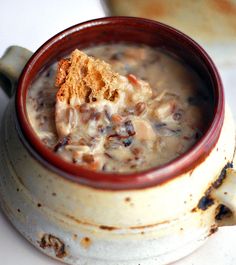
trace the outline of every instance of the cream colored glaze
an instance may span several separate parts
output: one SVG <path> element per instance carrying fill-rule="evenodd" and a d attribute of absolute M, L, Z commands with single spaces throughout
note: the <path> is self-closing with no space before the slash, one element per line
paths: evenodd
<path fill-rule="evenodd" d="M 14 102 L 12 101 L 8 108 L 5 116 L 0 139 L 1 146 L 0 159 L 1 176 L 0 181 L 1 206 L 16 228 L 34 245 L 46 254 L 70 264 L 83 265 L 91 264 L 96 265 L 138 265 L 161 265 L 170 263 L 188 254 L 201 245 L 218 225 L 215 219 L 216 209 L 222 201 L 217 197 L 214 204 L 204 211 L 199 209 L 192 211 L 197 206 L 199 201 L 214 180 L 216 180 L 225 164 L 233 159 L 235 142 L 235 136 L 234 125 L 232 117 L 227 108 L 223 127 L 219 140 L 204 162 L 185 173 L 164 184 L 144 189 L 124 191 L 120 190 L 116 191 L 96 189 L 82 185 L 64 178 L 48 169 L 35 159 L 23 145 L 15 129 Z M 45 234 L 50 234 L 58 238 L 64 243 L 66 256 L 59 258 L 51 247 L 41 248 L 40 243 Z M 89 248 L 85 249 L 80 243 L 86 236 L 92 242 Z M 225 224 L 224 219 L 221 225 Z M 154 176 L 150 173 L 150 178 Z"/>
<path fill-rule="evenodd" d="M 211 115 L 210 111 L 211 105 L 207 89 L 196 73 L 181 62 L 162 51 L 150 47 L 116 44 L 87 49 L 85 52 L 92 56 L 100 58 L 111 64 L 114 70 L 120 73 L 120 95 L 118 100 L 114 102 L 104 100 L 76 106 L 68 106 L 68 112 L 60 119 L 61 124 L 57 124 L 57 128 L 63 128 L 64 139 L 58 139 L 55 127 L 54 109 L 56 88 L 54 88 L 55 72 L 55 65 L 43 72 L 30 88 L 27 101 L 28 115 L 33 128 L 44 143 L 68 161 L 85 166 L 94 170 L 125 172 L 138 171 L 167 163 L 183 153 L 196 143 L 207 126 Z M 135 78 L 147 80 L 150 86 L 144 81 Z M 66 143 L 57 145 L 57 141 Z"/>
<path fill-rule="evenodd" d="M 66 263 L 73 265 L 138 265 L 164 265 L 179 259 L 189 254 L 202 244 L 209 235 L 216 231 L 218 225 L 228 225 L 228 218 L 222 220 L 220 224 L 215 219 L 217 206 L 222 203 L 230 208 L 235 217 L 236 202 L 235 197 L 235 174 L 231 169 L 218 190 L 211 194 L 215 202 L 204 211 L 196 207 L 205 192 L 219 176 L 222 169 L 227 162 L 231 162 L 234 156 L 235 140 L 235 133 L 234 122 L 228 108 L 225 109 L 225 117 L 220 136 L 214 147 L 204 161 L 193 168 L 188 169 L 182 174 L 163 184 L 143 189 L 121 190 L 114 191 L 110 190 L 96 189 L 70 180 L 62 176 L 61 172 L 48 165 L 47 161 L 42 164 L 42 157 L 32 155 L 32 148 L 24 144 L 23 136 L 16 123 L 17 118 L 15 106 L 15 97 L 10 100 L 0 128 L 0 205 L 3 210 L 16 229 L 32 244 L 45 254 Z M 43 238 L 47 238 L 49 234 L 60 240 L 61 244 L 56 244 L 43 248 L 41 244 Z M 23 52 L 21 47 L 18 51 L 13 47 L 8 56 L 14 67 L 18 61 L 16 53 L 22 58 Z M 86 249 L 82 243 L 86 237 L 91 244 Z M 57 255 L 61 245 L 64 246 L 63 255 Z M 112 230 L 104 229 L 108 226 L 117 228 Z M 13 80 L 10 75 L 11 67 L 6 76 Z M 155 172 L 147 177 L 154 178 Z M 21 69 L 16 71 L 17 77 Z M 170 166 L 175 168 L 175 162 Z M 235 218 L 231 224 L 236 224 Z M 0 60 L 4 64 L 5 58 Z"/>

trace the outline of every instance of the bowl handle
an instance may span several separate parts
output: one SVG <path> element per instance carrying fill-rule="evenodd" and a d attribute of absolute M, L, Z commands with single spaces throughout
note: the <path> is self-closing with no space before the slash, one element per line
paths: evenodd
<path fill-rule="evenodd" d="M 22 71 L 25 65 L 33 53 L 25 48 L 17 46 L 10 46 L 5 52 L 3 56 L 0 59 L 0 85 L 4 90 L 9 97 L 10 97 L 14 94 L 16 87 L 17 82 Z"/>
<path fill-rule="evenodd" d="M 236 171 L 232 168 L 227 168 L 226 171 L 225 177 L 223 180 L 222 184 L 217 188 L 212 191 L 211 195 L 219 204 L 218 208 L 218 212 L 216 214 L 216 221 L 218 221 L 220 226 L 236 225 Z"/>

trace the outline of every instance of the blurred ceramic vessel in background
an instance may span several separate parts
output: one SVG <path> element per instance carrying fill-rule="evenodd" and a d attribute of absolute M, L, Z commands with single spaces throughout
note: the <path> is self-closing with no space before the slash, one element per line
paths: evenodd
<path fill-rule="evenodd" d="M 187 1 L 183 0 L 148 0 L 144 1 L 140 0 L 102 0 L 103 7 L 108 15 L 121 15 L 147 18 L 163 22 L 180 30 L 201 44 L 215 61 L 217 65 L 224 69 L 230 67 L 236 67 L 236 32 L 235 28 L 236 22 L 236 0 L 211 0 L 207 1 L 201 0 L 197 1 L 191 0 Z"/>

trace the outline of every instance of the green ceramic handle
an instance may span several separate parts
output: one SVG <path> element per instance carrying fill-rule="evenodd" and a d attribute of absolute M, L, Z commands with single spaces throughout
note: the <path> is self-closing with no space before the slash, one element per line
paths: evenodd
<path fill-rule="evenodd" d="M 5 52 L 3 56 L 0 59 L 0 85 L 9 97 L 10 97 L 14 94 L 19 77 L 25 65 L 33 53 L 30 51 L 22 47 L 16 46 L 10 46 Z"/>

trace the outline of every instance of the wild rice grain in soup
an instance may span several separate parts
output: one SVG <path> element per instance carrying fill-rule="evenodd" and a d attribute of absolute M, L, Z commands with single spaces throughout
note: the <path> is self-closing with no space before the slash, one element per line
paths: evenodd
<path fill-rule="evenodd" d="M 64 137 L 59 137 L 55 124 L 55 104 L 57 89 L 54 84 L 55 83 L 56 63 L 43 71 L 34 82 L 29 90 L 27 97 L 27 105 L 28 117 L 35 132 L 45 145 L 67 161 L 98 171 L 117 172 L 131 172 L 140 171 L 165 164 L 181 155 L 189 149 L 199 140 L 209 124 L 212 117 L 212 105 L 209 93 L 204 83 L 196 73 L 183 63 L 162 50 L 145 46 L 138 46 L 127 44 L 112 44 L 93 47 L 83 51 L 89 55 L 103 60 L 111 65 L 113 70 L 124 77 L 124 96 L 117 104 L 108 101 L 85 103 L 79 106 L 73 111 L 78 117 L 79 126 L 76 130 Z M 151 87 L 144 85 L 147 82 Z M 147 81 L 142 83 L 140 79 Z"/>

